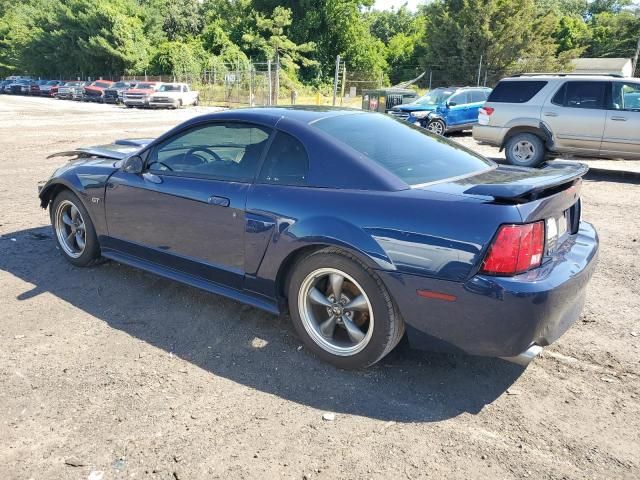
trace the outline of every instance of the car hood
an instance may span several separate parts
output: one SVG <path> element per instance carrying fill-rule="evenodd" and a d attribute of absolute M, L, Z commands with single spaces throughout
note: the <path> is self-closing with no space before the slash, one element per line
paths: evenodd
<path fill-rule="evenodd" d="M 75 157 L 75 159 L 94 159 L 98 157 L 101 159 L 110 159 L 112 164 L 114 160 L 121 160 L 137 152 L 154 140 L 152 139 L 120 139 L 111 144 L 102 145 L 87 147 L 82 147 L 66 151 L 58 152 L 48 156 L 47 158 L 62 157 Z"/>
<path fill-rule="evenodd" d="M 165 91 L 159 92 L 161 91 L 157 91 L 153 93 L 153 96 L 162 97 L 180 97 L 183 92 L 173 91 Z"/>
<path fill-rule="evenodd" d="M 421 111 L 434 111 L 439 107 L 436 105 L 431 105 L 409 104 L 402 104 L 404 105 L 399 105 L 393 108 L 393 110 L 406 112 Z"/>
<path fill-rule="evenodd" d="M 139 89 L 135 88 L 133 89 L 129 89 L 125 91 L 125 93 L 142 94 L 150 94 L 155 93 L 155 90 L 151 89 Z"/>

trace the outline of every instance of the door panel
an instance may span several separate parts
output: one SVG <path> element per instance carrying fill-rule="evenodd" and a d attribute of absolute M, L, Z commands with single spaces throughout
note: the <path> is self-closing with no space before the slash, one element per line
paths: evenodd
<path fill-rule="evenodd" d="M 630 82 L 614 82 L 612 86 L 612 100 L 611 109 L 607 111 L 607 116 L 601 150 L 601 156 L 621 156 L 625 158 L 640 158 L 640 83 Z"/>
<path fill-rule="evenodd" d="M 202 263 L 210 267 L 209 280 L 239 288 L 244 274 L 244 242 L 245 220 L 244 209 L 248 184 L 145 173 L 141 175 L 118 172 L 110 178 L 106 195 L 106 214 L 110 236 L 131 244 L 125 253 L 140 255 L 140 246 L 145 248 L 147 260 L 166 264 L 167 256 L 153 253 L 161 252 L 182 258 L 183 262 L 166 266 L 192 270 L 188 272 L 202 277 Z"/>
<path fill-rule="evenodd" d="M 559 152 L 569 151 L 593 155 L 599 154 L 605 124 L 606 114 L 604 107 L 606 82 L 566 82 L 553 97 L 542 108 L 541 119 L 553 134 L 555 150 Z"/>
<path fill-rule="evenodd" d="M 617 155 L 627 158 L 640 158 L 640 112 L 630 111 L 617 111 L 609 110 L 607 114 L 606 122 L 601 150 L 602 156 Z"/>
<path fill-rule="evenodd" d="M 467 123 L 469 105 L 467 102 L 467 94 L 464 92 L 453 95 L 449 101 L 457 104 L 449 107 L 447 113 L 446 112 L 447 125 L 452 126 L 458 126 Z"/>

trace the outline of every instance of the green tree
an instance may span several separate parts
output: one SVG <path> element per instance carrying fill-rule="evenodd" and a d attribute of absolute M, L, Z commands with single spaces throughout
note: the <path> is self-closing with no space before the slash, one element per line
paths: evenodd
<path fill-rule="evenodd" d="M 553 71 L 567 68 L 568 56 L 556 57 L 557 46 L 552 36 L 557 21 L 553 13 L 538 17 L 536 3 L 532 0 L 457 0 L 451 1 L 437 0 L 426 7 L 426 30 L 428 34 L 427 53 L 424 60 L 427 68 L 437 69 L 440 78 L 451 84 L 476 84 L 479 63 L 482 56 L 483 71 L 487 71 L 490 84 L 511 71 Z"/>
<path fill-rule="evenodd" d="M 307 66 L 316 65 L 316 61 L 310 59 L 305 55 L 315 50 L 315 43 L 311 42 L 296 44 L 286 35 L 285 31 L 291 24 L 291 10 L 278 6 L 273 11 L 271 18 L 256 12 L 256 32 L 246 33 L 242 36 L 244 43 L 251 48 L 255 49 L 268 59 L 278 59 L 284 69 L 293 74 L 302 65 Z"/>
<path fill-rule="evenodd" d="M 634 56 L 638 40 L 640 37 L 640 17 L 634 12 L 624 11 L 617 14 L 608 12 L 598 14 L 594 16 L 591 22 L 591 41 L 585 55 L 589 57 L 619 57 L 630 58 Z"/>

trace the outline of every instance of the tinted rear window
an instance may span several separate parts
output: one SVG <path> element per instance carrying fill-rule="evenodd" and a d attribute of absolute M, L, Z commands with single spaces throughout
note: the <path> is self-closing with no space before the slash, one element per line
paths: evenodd
<path fill-rule="evenodd" d="M 423 128 L 411 125 L 382 114 L 349 114 L 319 120 L 312 124 L 316 127 L 374 161 L 410 185 L 416 185 L 433 182 L 487 170 L 493 167 L 492 162 L 444 138 L 431 135 Z"/>
<path fill-rule="evenodd" d="M 488 97 L 488 102 L 507 103 L 523 103 L 527 102 L 533 98 L 547 83 L 546 81 L 506 81 L 502 80 L 498 84 Z"/>

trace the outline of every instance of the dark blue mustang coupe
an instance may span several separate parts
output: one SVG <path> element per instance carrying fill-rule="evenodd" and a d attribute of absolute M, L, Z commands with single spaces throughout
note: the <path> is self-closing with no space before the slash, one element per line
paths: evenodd
<path fill-rule="evenodd" d="M 599 241 L 592 225 L 581 221 L 580 187 L 586 168 L 580 165 L 554 165 L 538 170 L 498 165 L 450 141 L 384 115 L 343 109 L 307 108 L 263 108 L 226 111 L 193 118 L 154 140 L 121 140 L 112 145 L 62 152 L 75 157 L 40 187 L 41 206 L 49 209 L 58 247 L 66 259 L 76 266 L 87 266 L 102 256 L 247 303 L 275 314 L 288 310 L 296 329 L 308 347 L 321 358 L 343 369 L 373 365 L 391 351 L 406 333 L 412 347 L 508 358 L 524 364 L 568 329 L 582 310 L 586 287 L 594 268 Z"/>

